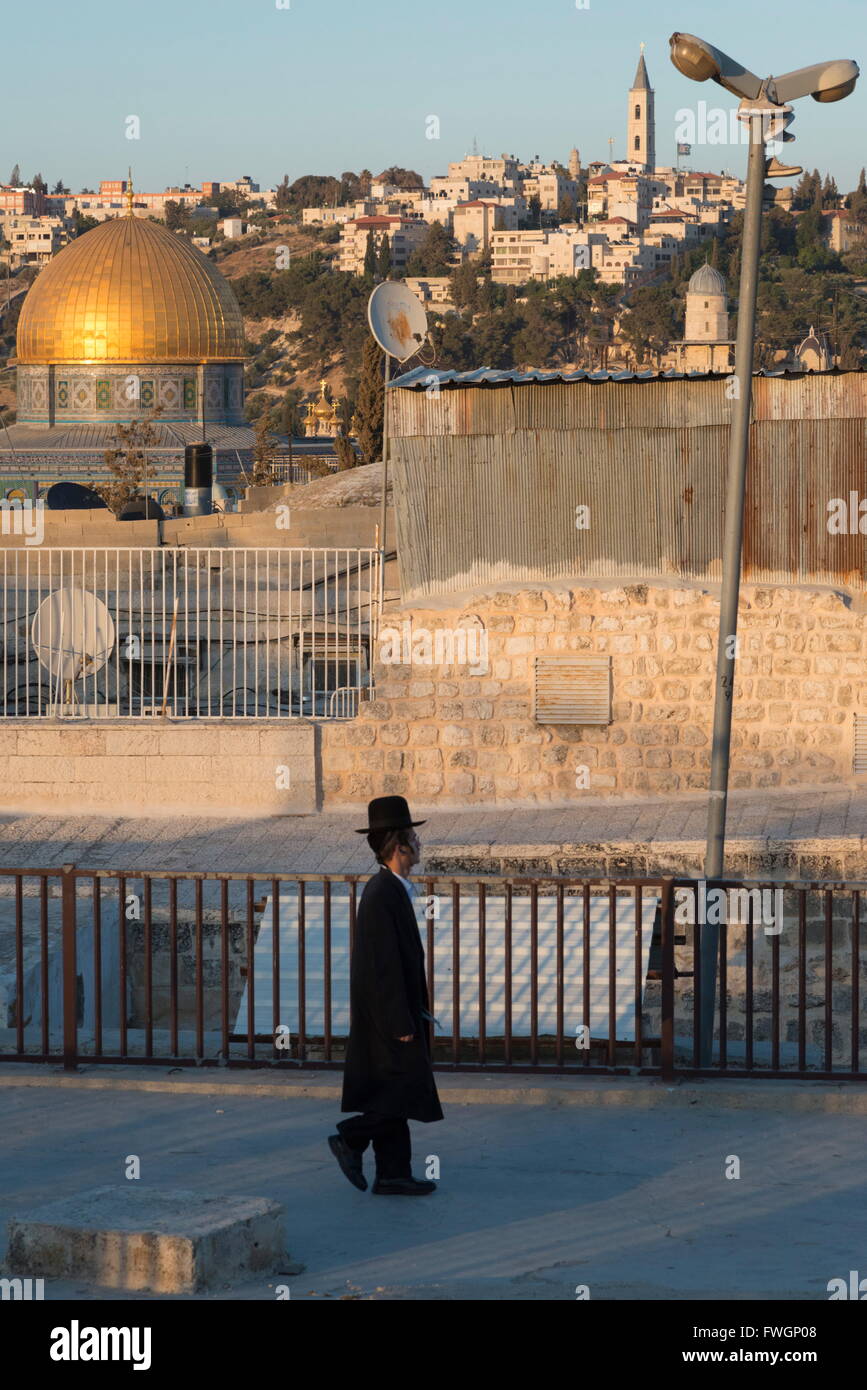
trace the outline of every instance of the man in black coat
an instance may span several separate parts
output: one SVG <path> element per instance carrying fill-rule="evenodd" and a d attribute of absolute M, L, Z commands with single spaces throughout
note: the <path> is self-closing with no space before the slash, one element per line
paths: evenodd
<path fill-rule="evenodd" d="M 424 966 L 424 952 L 414 908 L 415 889 L 407 876 L 420 858 L 420 844 L 411 818 L 407 802 L 401 796 L 375 798 L 368 806 L 368 826 L 363 830 L 381 868 L 366 884 L 359 906 L 351 968 L 351 1015 L 341 1110 L 363 1112 L 337 1124 L 339 1133 L 329 1137 L 329 1145 L 346 1177 L 359 1189 L 366 1190 L 361 1154 L 372 1142 L 376 1163 L 376 1177 L 372 1190 L 375 1195 L 422 1195 L 435 1191 L 435 1182 L 412 1178 L 408 1118 L 429 1123 L 443 1118 L 432 1070 L 426 1025 L 431 1021 Z"/>

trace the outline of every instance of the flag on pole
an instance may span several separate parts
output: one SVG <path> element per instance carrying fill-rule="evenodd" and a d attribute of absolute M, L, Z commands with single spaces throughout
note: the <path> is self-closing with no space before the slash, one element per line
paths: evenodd
<path fill-rule="evenodd" d="M 677 143 L 677 152 L 678 156 L 686 155 L 687 156 L 691 154 L 691 145 L 686 143 Z"/>

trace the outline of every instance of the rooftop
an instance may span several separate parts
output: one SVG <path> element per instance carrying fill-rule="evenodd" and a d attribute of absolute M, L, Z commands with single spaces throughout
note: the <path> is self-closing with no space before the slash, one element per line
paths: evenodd
<path fill-rule="evenodd" d="M 398 388 L 419 391 L 427 389 L 435 377 L 440 387 L 463 389 L 478 387 L 496 388 L 520 385 L 545 385 L 612 382 L 633 383 L 667 380 L 719 379 L 730 372 L 627 371 L 587 371 L 561 372 L 502 370 L 480 368 L 470 372 L 438 371 L 429 367 L 420 366 L 394 379 L 390 384 L 390 389 Z M 754 371 L 753 376 L 803 379 L 805 372 L 777 368 Z M 860 376 L 862 372 L 842 372 L 838 368 L 822 373 L 810 373 L 810 376 Z"/>

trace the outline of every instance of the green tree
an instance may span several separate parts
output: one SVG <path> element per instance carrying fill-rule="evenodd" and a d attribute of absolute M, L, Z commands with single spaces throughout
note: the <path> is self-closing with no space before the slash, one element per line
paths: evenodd
<path fill-rule="evenodd" d="M 850 208 L 854 219 L 860 222 L 867 222 L 867 175 L 862 167 L 857 187 L 850 199 Z"/>
<path fill-rule="evenodd" d="M 288 175 L 284 174 L 283 180 L 277 186 L 275 193 L 275 208 L 279 211 L 287 211 L 292 205 L 292 197 L 289 184 Z"/>
<path fill-rule="evenodd" d="M 306 206 L 332 206 L 337 203 L 341 188 L 340 182 L 331 175 L 305 175 L 296 180 L 290 187 L 291 206 L 297 209 Z"/>
<path fill-rule="evenodd" d="M 236 190 L 226 189 L 221 189 L 216 198 L 216 209 L 220 218 L 231 217 L 245 217 L 248 205 L 248 199 L 244 193 Z"/>
<path fill-rule="evenodd" d="M 270 423 L 267 414 L 263 413 L 254 423 L 253 459 L 250 480 L 251 486 L 264 486 L 273 485 L 278 481 L 276 445 L 270 427 Z"/>
<path fill-rule="evenodd" d="M 528 219 L 529 229 L 541 229 L 541 200 L 538 194 L 532 194 L 528 202 Z"/>
<path fill-rule="evenodd" d="M 338 462 L 338 466 L 341 471 L 345 471 L 358 465 L 360 460 L 351 442 L 347 429 L 345 414 L 341 418 L 338 431 L 334 438 L 334 447 Z"/>
<path fill-rule="evenodd" d="M 17 163 L 13 168 L 9 178 L 9 186 L 15 188 L 21 187 L 20 167 Z"/>
<path fill-rule="evenodd" d="M 365 342 L 362 357 L 362 367 L 356 407 L 357 430 L 356 435 L 361 457 L 364 463 L 380 461 L 382 454 L 385 389 L 384 384 L 383 355 L 373 336 L 368 336 Z"/>
<path fill-rule="evenodd" d="M 163 407 L 156 407 L 146 418 L 114 425 L 117 445 L 104 451 L 104 461 L 110 476 L 110 481 L 95 485 L 95 490 L 114 514 L 119 515 L 126 503 L 138 497 L 147 495 L 149 474 L 148 450 L 158 446 L 160 436 L 154 425 Z"/>
<path fill-rule="evenodd" d="M 95 218 L 82 213 L 77 207 L 72 211 L 72 228 L 74 236 L 78 236 L 98 225 L 98 220 Z"/>
<path fill-rule="evenodd" d="M 186 207 L 175 200 L 167 200 L 165 204 L 164 215 L 166 228 L 171 231 L 182 230 L 186 232 L 189 228 L 190 217 Z"/>
<path fill-rule="evenodd" d="M 379 244 L 376 261 L 376 278 L 380 280 L 387 280 L 392 270 L 392 255 L 391 244 L 386 231 L 382 236 Z"/>
<path fill-rule="evenodd" d="M 623 335 L 632 348 L 638 362 L 643 364 L 650 356 L 658 362 L 675 335 L 674 305 L 668 286 L 642 286 L 633 291 L 630 296 L 629 311 L 624 318 Z"/>
<path fill-rule="evenodd" d="M 401 190 L 409 191 L 424 189 L 424 181 L 422 176 L 415 171 L 392 165 L 377 176 L 375 182 L 394 186 Z"/>
<path fill-rule="evenodd" d="M 368 232 L 363 268 L 363 272 L 366 277 L 375 278 L 377 265 L 377 248 L 372 228 Z"/>
<path fill-rule="evenodd" d="M 816 182 L 819 176 L 817 170 L 812 174 L 805 170 L 794 191 L 792 205 L 794 209 L 799 210 L 807 209 L 814 203 L 816 196 Z"/>
<path fill-rule="evenodd" d="M 480 262 L 469 259 L 453 269 L 450 276 L 450 295 L 456 309 L 473 313 L 480 307 Z"/>
<path fill-rule="evenodd" d="M 295 437 L 300 437 L 303 433 L 303 424 L 300 409 L 300 402 L 302 398 L 302 393 L 298 388 L 290 387 L 285 392 L 280 409 L 280 431 L 287 435 L 290 441 Z"/>
<path fill-rule="evenodd" d="M 342 206 L 356 201 L 361 197 L 360 182 L 359 178 L 353 171 L 344 171 L 341 175 L 339 200 Z"/>
<path fill-rule="evenodd" d="M 456 242 L 443 224 L 439 222 L 432 222 L 424 238 L 407 263 L 406 274 L 411 277 L 438 276 L 450 275 L 453 267 L 452 263 L 456 250 Z"/>

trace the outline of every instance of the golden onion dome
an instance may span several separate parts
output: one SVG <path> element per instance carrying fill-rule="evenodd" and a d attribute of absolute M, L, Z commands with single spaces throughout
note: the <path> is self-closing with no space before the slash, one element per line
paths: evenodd
<path fill-rule="evenodd" d="M 313 408 L 313 412 L 318 419 L 331 419 L 333 415 L 333 404 L 329 402 L 326 395 L 327 383 L 323 379 L 320 383 L 320 397 Z"/>
<path fill-rule="evenodd" d="M 245 358 L 243 320 L 234 292 L 216 267 L 187 239 L 156 223 L 127 216 L 103 222 L 66 245 L 41 272 L 24 300 L 17 329 L 17 358 L 20 365 L 108 363 L 153 364 L 178 362 L 235 361 Z"/>

